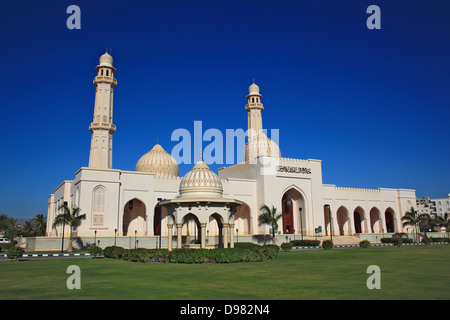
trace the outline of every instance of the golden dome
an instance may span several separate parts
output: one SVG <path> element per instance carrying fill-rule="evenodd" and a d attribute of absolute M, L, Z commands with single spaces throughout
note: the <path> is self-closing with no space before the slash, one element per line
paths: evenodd
<path fill-rule="evenodd" d="M 208 166 L 204 161 L 200 160 L 195 165 L 182 179 L 180 183 L 179 189 L 180 197 L 212 197 L 216 198 L 218 197 L 222 197 L 223 189 L 222 184 L 219 178 Z"/>
<path fill-rule="evenodd" d="M 257 136 L 245 145 L 245 150 L 244 159 L 247 163 L 252 160 L 262 156 L 267 156 L 272 157 L 281 158 L 281 152 L 279 147 L 274 141 L 270 139 L 261 131 Z"/>
<path fill-rule="evenodd" d="M 99 66 L 108 66 L 112 67 L 113 61 L 113 59 L 111 55 L 106 52 L 100 58 L 100 62 Z"/>
<path fill-rule="evenodd" d="M 254 82 L 250 85 L 249 90 L 249 95 L 260 95 L 260 90 L 259 86 L 257 86 Z"/>
<path fill-rule="evenodd" d="M 142 156 L 139 160 L 136 165 L 135 171 L 142 172 L 152 173 L 157 176 L 178 177 L 179 173 L 179 169 L 178 164 L 175 159 L 158 144 L 156 144 L 151 150 Z"/>

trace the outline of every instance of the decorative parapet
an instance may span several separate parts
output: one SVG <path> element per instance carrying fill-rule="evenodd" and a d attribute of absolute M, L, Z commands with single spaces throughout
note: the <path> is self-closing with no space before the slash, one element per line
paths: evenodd
<path fill-rule="evenodd" d="M 323 187 L 327 187 L 332 188 L 336 191 L 351 192 L 358 192 L 375 193 L 379 193 L 382 191 L 379 189 L 359 188 L 345 187 L 338 187 L 334 185 L 330 185 L 324 184 Z"/>

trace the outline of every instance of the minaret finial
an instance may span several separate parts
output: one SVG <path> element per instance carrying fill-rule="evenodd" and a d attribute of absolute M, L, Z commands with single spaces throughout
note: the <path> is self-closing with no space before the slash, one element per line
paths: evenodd
<path fill-rule="evenodd" d="M 159 137 L 157 135 L 157 144 L 159 144 Z"/>

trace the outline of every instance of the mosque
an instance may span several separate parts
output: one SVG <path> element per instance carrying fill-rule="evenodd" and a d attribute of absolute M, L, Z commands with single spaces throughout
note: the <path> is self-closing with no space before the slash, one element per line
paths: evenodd
<path fill-rule="evenodd" d="M 233 245 L 237 239 L 253 239 L 270 233 L 269 226 L 257 224 L 261 206 L 273 206 L 285 214 L 280 220 L 277 234 L 283 237 L 315 237 L 319 231 L 321 236 L 344 236 L 404 232 L 400 218 L 416 204 L 415 190 L 382 188 L 368 189 L 341 187 L 323 183 L 321 160 L 283 158 L 279 146 L 263 132 L 262 119 L 263 105 L 259 87 L 254 83 L 249 87 L 245 108 L 248 118 L 248 141 L 245 145 L 244 162 L 219 169 L 217 173 L 213 172 L 201 158 L 184 177 L 180 177 L 178 163 L 161 145 L 157 144 L 140 158 L 135 167 L 135 172 L 112 168 L 112 136 L 116 130 L 113 120 L 113 91 L 117 84 L 114 74 L 113 59 L 107 52 L 100 57 L 96 76 L 93 82 L 96 88 L 93 119 L 89 129 L 92 134 L 88 167 L 82 167 L 76 172 L 73 180 L 63 181 L 48 198 L 47 229 L 48 237 L 61 237 L 62 227 L 51 228 L 60 206 L 66 202 L 70 207 L 79 207 L 87 217 L 75 231 L 78 237 L 104 237 L 115 238 L 136 237 L 162 240 L 169 249 L 195 245 L 204 248 L 210 246 L 228 247 Z"/>

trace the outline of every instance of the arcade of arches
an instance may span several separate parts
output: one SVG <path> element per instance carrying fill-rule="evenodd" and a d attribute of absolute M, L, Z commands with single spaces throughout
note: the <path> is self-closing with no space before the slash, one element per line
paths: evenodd
<path fill-rule="evenodd" d="M 358 233 L 393 233 L 397 231 L 397 223 L 395 217 L 395 211 L 391 208 L 387 208 L 384 212 L 383 216 L 377 207 L 372 207 L 367 215 L 366 211 L 360 206 L 356 207 L 351 214 L 345 206 L 340 206 L 335 212 L 331 212 L 331 220 L 336 220 L 332 226 L 334 235 L 352 235 Z M 330 208 L 324 204 L 325 235 L 330 235 Z"/>

